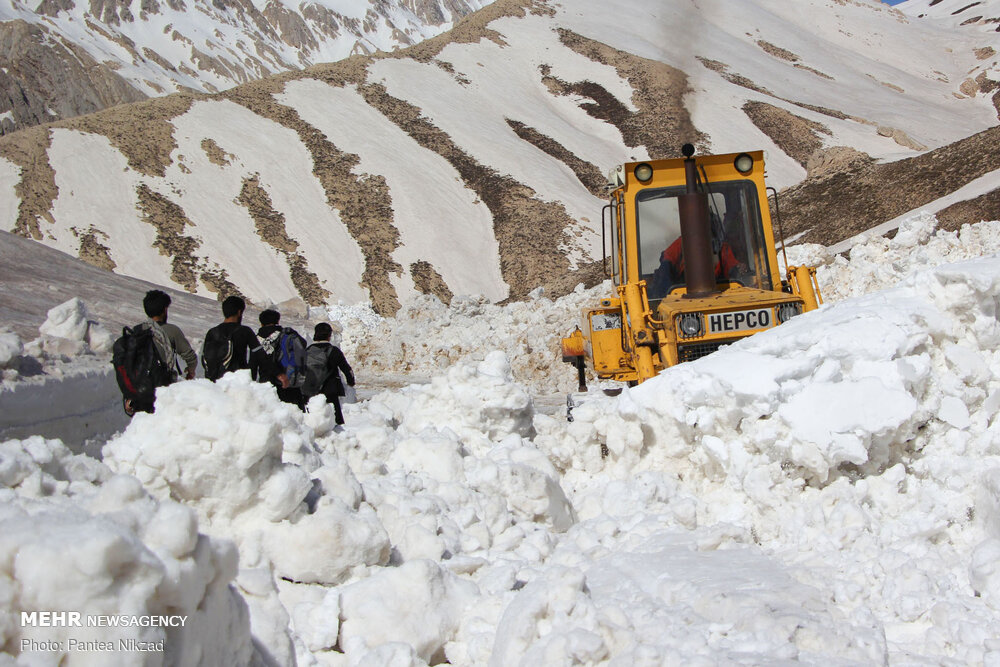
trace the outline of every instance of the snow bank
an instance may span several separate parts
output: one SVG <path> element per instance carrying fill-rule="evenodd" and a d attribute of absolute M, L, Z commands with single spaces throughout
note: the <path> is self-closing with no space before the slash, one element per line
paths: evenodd
<path fill-rule="evenodd" d="M 362 500 L 359 486 L 350 469 L 332 456 L 313 447 L 317 437 L 327 435 L 334 426 L 333 409 L 321 402 L 312 404 L 316 411 L 305 416 L 294 406 L 279 402 L 272 386 L 252 381 L 248 370 L 226 375 L 215 384 L 205 379 L 178 383 L 157 391 L 157 413 L 137 415 L 123 434 L 109 442 L 102 452 L 111 469 L 135 475 L 151 493 L 161 498 L 172 498 L 195 510 L 208 531 L 236 541 L 240 558 L 240 572 L 236 583 L 250 606 L 253 634 L 281 665 L 294 660 L 295 646 L 288 627 L 289 617 L 278 598 L 275 578 L 308 584 L 337 585 L 357 571 L 389 562 L 389 538 L 372 508 Z"/>
<path fill-rule="evenodd" d="M 528 393 L 513 381 L 505 355 L 497 350 L 475 365 L 459 365 L 432 382 L 378 395 L 364 406 L 347 406 L 350 431 L 334 430 L 332 408 L 314 399 L 307 414 L 278 401 L 272 387 L 253 382 L 246 371 L 227 375 L 216 383 L 201 380 L 179 383 L 158 391 L 156 414 L 136 416 L 125 432 L 104 446 L 103 458 L 114 471 L 135 475 L 152 494 L 180 502 L 196 511 L 207 531 L 235 540 L 241 557 L 237 584 L 250 605 L 254 635 L 282 659 L 337 647 L 357 661 L 380 661 L 389 644 L 406 644 L 421 661 L 440 655 L 457 630 L 466 607 L 480 596 L 477 584 L 463 576 L 479 566 L 490 549 L 537 551 L 532 543 L 550 532 L 565 532 L 576 518 L 549 459 L 532 445 L 534 411 Z M 339 609 L 333 622 L 321 610 Z M 318 591 L 338 590 L 335 598 Z"/>
<path fill-rule="evenodd" d="M 581 321 L 582 309 L 594 307 L 601 297 L 614 293 L 610 281 L 588 290 L 579 286 L 573 293 L 551 301 L 539 290 L 530 301 L 499 306 L 479 297 L 456 297 L 448 307 L 431 295 L 421 296 L 391 319 L 367 319 L 364 326 L 353 325 L 351 335 L 345 335 L 345 344 L 350 341 L 349 359 L 372 374 L 407 373 L 428 376 L 438 374 L 455 364 L 479 362 L 491 349 L 502 349 L 510 360 L 514 378 L 538 395 L 575 392 L 576 373 L 560 359 L 559 338 L 570 333 Z M 891 240 L 877 234 L 862 240 L 850 251 L 850 259 L 813 244 L 792 245 L 787 248 L 789 264 L 817 266 L 817 277 L 825 302 L 833 302 L 891 287 L 918 270 L 1000 252 L 1000 221 L 965 225 L 957 232 L 936 230 L 937 220 L 933 214 L 923 213 L 905 220 Z M 357 322 L 360 316 L 355 309 L 331 314 L 331 318 L 343 317 L 343 322 Z M 781 266 L 785 256 L 779 253 Z"/>
<path fill-rule="evenodd" d="M 39 328 L 39 337 L 24 344 L 15 333 L 0 331 L 0 368 L 4 369 L 0 388 L 0 439 L 19 438 L 36 435 L 59 439 L 76 450 L 93 451 L 92 439 L 103 440 L 123 428 L 127 421 L 121 406 L 121 396 L 113 376 L 109 355 L 114 340 L 106 328 L 92 318 L 85 303 L 77 297 L 48 310 L 46 319 Z"/>
<path fill-rule="evenodd" d="M 253 654 L 246 606 L 230 584 L 236 574 L 237 560 L 233 544 L 202 535 L 193 511 L 175 502 L 153 498 L 135 478 L 115 474 L 98 461 L 84 455 L 74 455 L 59 441 L 36 438 L 0 443 L 0 592 L 0 648 L 10 656 L 40 657 L 30 646 L 46 645 L 46 664 L 85 665 L 108 664 L 109 657 L 122 664 L 211 665 L 248 663 Z M 134 617 L 167 616 L 183 619 L 182 625 L 163 627 L 123 626 L 119 627 L 91 626 L 87 620 L 96 616 Z M 22 622 L 21 612 L 65 611 L 79 613 L 80 626 L 50 627 Z M 147 642 L 154 647 L 149 653 L 120 650 L 119 641 Z M 87 642 L 113 642 L 112 650 L 85 649 Z"/>

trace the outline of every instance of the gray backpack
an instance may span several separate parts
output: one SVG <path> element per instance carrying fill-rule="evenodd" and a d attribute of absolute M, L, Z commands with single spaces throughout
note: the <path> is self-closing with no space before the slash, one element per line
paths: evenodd
<path fill-rule="evenodd" d="M 318 345 L 314 343 L 306 349 L 305 378 L 301 386 L 302 394 L 307 398 L 322 392 L 323 386 L 332 374 L 329 364 L 329 357 L 333 347 L 329 345 Z"/>

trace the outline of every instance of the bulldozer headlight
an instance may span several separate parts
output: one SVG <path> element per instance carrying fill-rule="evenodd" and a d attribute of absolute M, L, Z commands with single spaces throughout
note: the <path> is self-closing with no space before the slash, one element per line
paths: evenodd
<path fill-rule="evenodd" d="M 634 174 L 637 180 L 643 183 L 647 183 L 652 179 L 653 171 L 652 166 L 646 163 L 641 163 L 634 168 Z"/>
<path fill-rule="evenodd" d="M 739 173 L 746 175 L 752 171 L 754 164 L 754 160 L 749 154 L 741 153 L 734 159 L 734 166 Z"/>
<path fill-rule="evenodd" d="M 685 338 L 690 338 L 700 336 L 703 332 L 702 317 L 701 313 L 686 313 L 678 315 L 676 321 L 678 330 L 681 336 Z"/>
<path fill-rule="evenodd" d="M 797 303 L 786 303 L 778 306 L 777 311 L 778 319 L 780 323 L 783 323 L 795 316 L 801 314 L 802 310 L 801 304 Z"/>

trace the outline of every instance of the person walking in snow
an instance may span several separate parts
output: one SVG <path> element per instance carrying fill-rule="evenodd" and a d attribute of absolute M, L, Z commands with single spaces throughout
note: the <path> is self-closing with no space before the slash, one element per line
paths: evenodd
<path fill-rule="evenodd" d="M 222 302 L 223 322 L 207 332 L 202 350 L 202 362 L 206 378 L 215 381 L 225 373 L 243 369 L 250 369 L 253 379 L 257 378 L 263 351 L 260 342 L 252 329 L 242 324 L 242 319 L 245 309 L 245 301 L 239 296 L 229 296 Z"/>
<path fill-rule="evenodd" d="M 340 374 L 342 372 L 348 386 L 354 387 L 355 381 L 354 374 L 340 348 L 331 343 L 332 327 L 327 323 L 318 323 L 314 330 L 314 343 L 307 348 L 305 378 L 301 391 L 306 402 L 314 395 L 323 394 L 328 402 L 334 406 L 337 426 L 345 424 L 340 399 L 346 392 Z"/>
<path fill-rule="evenodd" d="M 185 379 L 194 379 L 197 366 L 197 355 L 178 326 L 168 323 L 168 309 L 171 303 L 171 296 L 160 290 L 149 290 L 143 300 L 143 307 L 148 319 L 132 328 L 136 333 L 147 329 L 151 331 L 154 344 L 158 355 L 167 369 L 167 384 L 177 381 L 181 375 L 178 357 L 186 364 L 183 374 Z M 154 409 L 154 396 L 141 398 L 124 399 L 124 410 L 130 417 L 137 411 L 152 413 Z"/>
<path fill-rule="evenodd" d="M 264 357 L 260 365 L 258 381 L 271 383 L 276 389 L 279 400 L 296 405 L 304 412 L 305 404 L 301 390 L 301 385 L 304 380 L 306 349 L 305 339 L 292 328 L 280 326 L 280 313 L 272 309 L 267 309 L 260 313 L 259 318 L 261 326 L 257 333 L 263 349 Z"/>

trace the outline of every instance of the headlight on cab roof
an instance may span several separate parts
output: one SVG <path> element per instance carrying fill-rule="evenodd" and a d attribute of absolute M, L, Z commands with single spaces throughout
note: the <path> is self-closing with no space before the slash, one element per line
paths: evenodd
<path fill-rule="evenodd" d="M 653 168 L 647 163 L 641 163 L 634 168 L 634 174 L 637 180 L 644 184 L 649 182 L 652 178 L 653 174 Z"/>
<path fill-rule="evenodd" d="M 802 305 L 799 303 L 786 303 L 778 305 L 777 309 L 777 314 L 779 323 L 783 323 L 795 316 L 801 314 L 802 310 Z"/>
<path fill-rule="evenodd" d="M 703 315 L 699 312 L 694 312 L 680 314 L 676 316 L 676 324 L 679 335 L 683 338 L 691 338 L 701 336 L 703 332 Z"/>
<path fill-rule="evenodd" d="M 740 174 L 745 175 L 749 174 L 753 170 L 754 162 L 753 158 L 749 154 L 741 153 L 734 159 L 734 167 Z"/>

